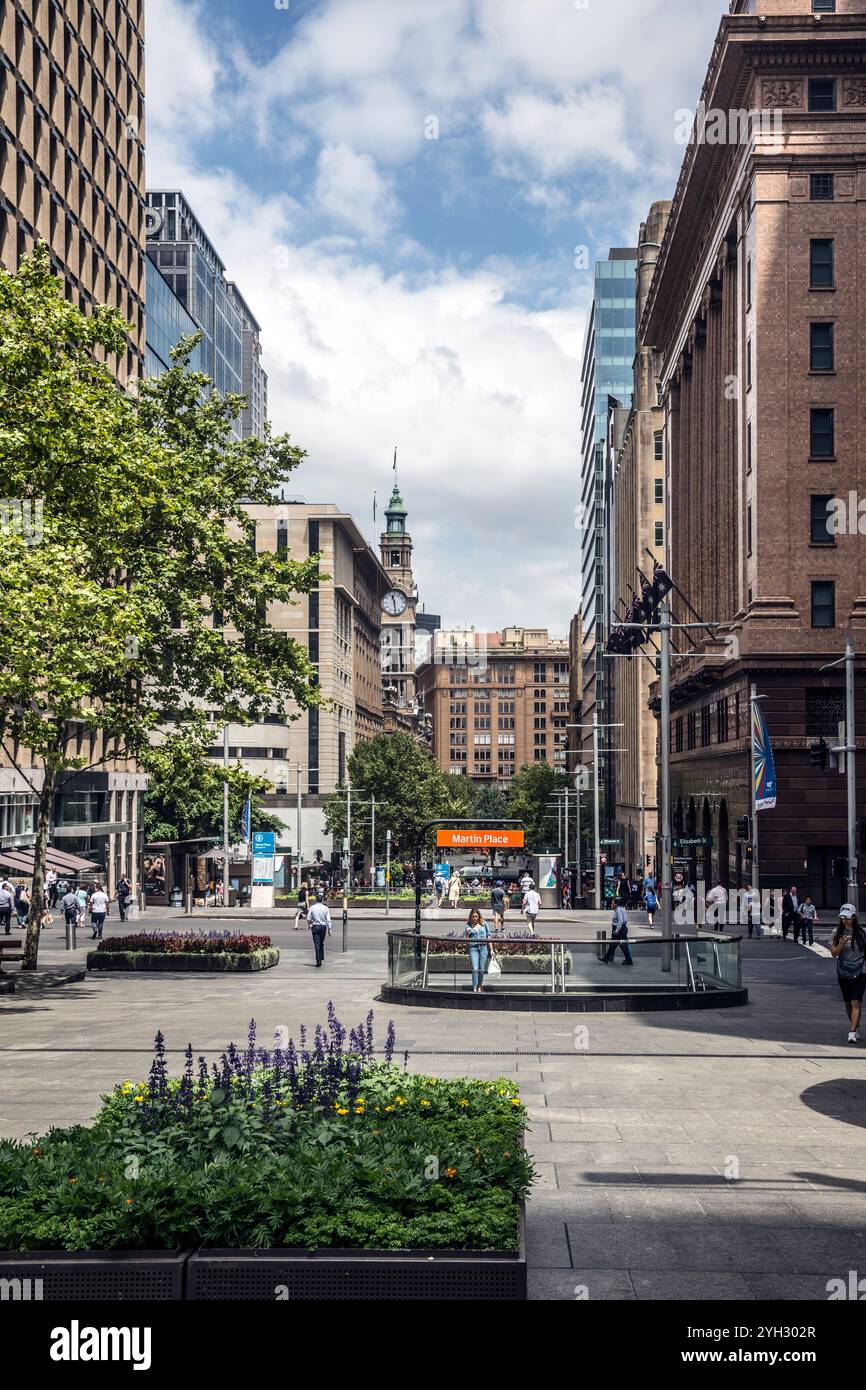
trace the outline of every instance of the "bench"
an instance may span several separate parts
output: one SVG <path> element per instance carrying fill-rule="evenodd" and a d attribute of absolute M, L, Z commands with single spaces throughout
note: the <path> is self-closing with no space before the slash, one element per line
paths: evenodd
<path fill-rule="evenodd" d="M 23 959 L 23 952 L 21 949 L 23 942 L 23 938 L 15 938 L 10 936 L 0 935 L 0 974 L 3 974 L 3 965 L 4 961 L 19 961 Z"/>

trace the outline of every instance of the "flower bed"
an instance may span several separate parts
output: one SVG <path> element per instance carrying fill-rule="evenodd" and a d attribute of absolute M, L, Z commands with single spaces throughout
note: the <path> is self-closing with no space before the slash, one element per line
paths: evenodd
<path fill-rule="evenodd" d="M 328 1026 L 271 1050 L 257 1047 L 253 1024 L 245 1050 L 230 1046 L 210 1068 L 188 1048 L 183 1076 L 170 1080 L 161 1033 L 147 1082 L 122 1082 L 105 1098 L 93 1123 L 25 1141 L 0 1140 L 0 1251 L 171 1251 L 200 1247 L 217 1250 L 515 1251 L 518 1247 L 521 1203 L 534 1174 L 521 1142 L 526 1116 L 514 1084 L 413 1076 L 393 1063 L 393 1023 L 380 1061 L 374 1048 L 372 1015 L 348 1035 L 329 1006 Z"/>
<path fill-rule="evenodd" d="M 96 949 L 87 955 L 88 970 L 227 972 L 247 973 L 271 968 L 279 963 L 280 953 L 268 937 L 228 931 L 213 932 L 142 932 L 124 936 L 114 936 L 101 941 Z"/>

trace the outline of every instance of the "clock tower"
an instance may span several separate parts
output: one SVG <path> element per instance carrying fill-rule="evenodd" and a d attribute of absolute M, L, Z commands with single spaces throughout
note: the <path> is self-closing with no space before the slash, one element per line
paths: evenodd
<path fill-rule="evenodd" d="M 412 540 L 406 529 L 407 511 L 396 482 L 385 514 L 386 528 L 379 539 L 382 563 L 389 576 L 391 584 L 382 601 L 382 665 L 385 703 L 410 716 L 414 713 L 416 692 L 415 671 L 415 645 L 417 592 L 412 569 Z"/>

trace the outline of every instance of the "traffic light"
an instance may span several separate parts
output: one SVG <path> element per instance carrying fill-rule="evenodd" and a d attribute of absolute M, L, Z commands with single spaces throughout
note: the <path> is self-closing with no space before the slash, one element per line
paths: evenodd
<path fill-rule="evenodd" d="M 829 763 L 830 755 L 830 749 L 826 740 L 821 738 L 818 743 L 810 745 L 809 751 L 810 755 L 810 762 L 812 766 L 826 769 Z"/>
<path fill-rule="evenodd" d="M 751 823 L 749 815 L 738 818 L 737 825 L 737 838 L 741 841 L 751 841 Z"/>

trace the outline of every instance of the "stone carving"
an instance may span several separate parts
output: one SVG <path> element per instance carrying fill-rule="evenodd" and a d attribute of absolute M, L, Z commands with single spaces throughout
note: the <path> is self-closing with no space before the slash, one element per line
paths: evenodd
<path fill-rule="evenodd" d="M 803 106 L 803 84 L 801 79 L 764 79 L 762 86 L 762 100 L 764 108 L 798 108 Z"/>
<path fill-rule="evenodd" d="M 848 108 L 866 108 L 866 78 L 853 78 L 844 80 L 843 89 L 843 107 Z"/>

